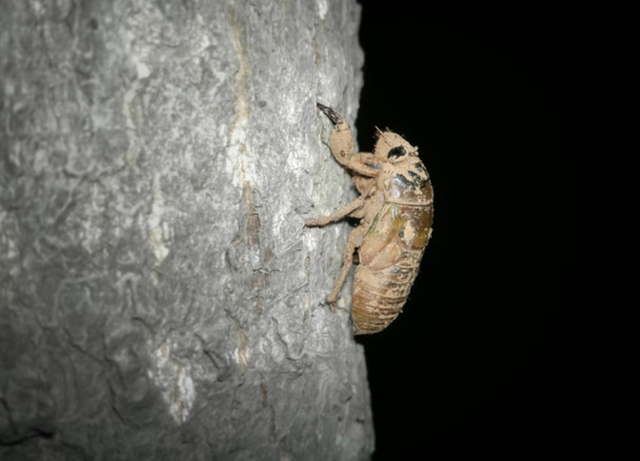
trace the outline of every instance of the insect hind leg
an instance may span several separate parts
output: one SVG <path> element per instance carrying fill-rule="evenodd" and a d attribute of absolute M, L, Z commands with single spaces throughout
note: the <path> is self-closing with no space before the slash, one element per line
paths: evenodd
<path fill-rule="evenodd" d="M 365 229 L 359 226 L 350 233 L 343 252 L 343 265 L 339 276 L 331 293 L 327 297 L 327 301 L 332 312 L 336 312 L 337 300 L 339 295 L 351 267 L 354 261 L 354 253 L 361 244 L 365 234 Z"/>

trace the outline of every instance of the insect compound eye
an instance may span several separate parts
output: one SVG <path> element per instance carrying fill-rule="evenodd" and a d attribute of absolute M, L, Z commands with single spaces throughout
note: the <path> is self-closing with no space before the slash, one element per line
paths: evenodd
<path fill-rule="evenodd" d="M 397 159 L 407 154 L 406 149 L 402 146 L 398 146 L 391 149 L 388 154 L 388 159 Z"/>

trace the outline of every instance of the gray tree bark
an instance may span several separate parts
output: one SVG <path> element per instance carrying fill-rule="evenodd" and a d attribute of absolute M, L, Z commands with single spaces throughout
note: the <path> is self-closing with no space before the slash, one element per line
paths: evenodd
<path fill-rule="evenodd" d="M 315 106 L 317 100 L 340 109 L 351 123 L 356 115 L 363 58 L 357 42 L 359 8 L 355 0 L 277 1 L 4 0 L 0 20 L 0 459 L 4 460 L 309 460 L 366 459 L 373 450 L 373 432 L 363 351 L 352 339 L 347 309 L 331 314 L 324 301 L 341 266 L 341 251 L 349 229 L 339 225 L 322 230 L 304 228 L 304 218 L 326 214 L 354 197 L 347 175 L 332 158 L 326 145 L 330 124 Z"/>

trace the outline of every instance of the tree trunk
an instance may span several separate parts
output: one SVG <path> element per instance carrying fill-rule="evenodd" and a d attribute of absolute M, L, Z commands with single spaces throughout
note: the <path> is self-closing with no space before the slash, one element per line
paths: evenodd
<path fill-rule="evenodd" d="M 359 7 L 354 0 L 259 1 L 12 0 L 3 2 L 0 20 L 0 456 L 3 460 L 170 460 L 367 459 L 373 449 L 373 430 L 363 352 L 351 336 L 347 310 L 332 314 L 324 303 L 341 266 L 341 252 L 348 230 L 344 225 L 308 230 L 303 219 L 326 214 L 354 197 L 346 172 L 333 160 L 325 144 L 331 123 L 315 108 L 316 100 L 338 108 L 351 123 L 356 115 L 363 58 L 357 42 Z"/>

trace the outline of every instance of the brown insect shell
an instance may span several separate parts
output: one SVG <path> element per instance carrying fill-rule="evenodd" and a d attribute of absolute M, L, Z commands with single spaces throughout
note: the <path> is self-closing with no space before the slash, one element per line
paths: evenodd
<path fill-rule="evenodd" d="M 378 194 L 382 195 L 378 213 L 365 237 L 359 252 L 360 264 L 368 265 L 378 268 L 385 267 L 396 262 L 402 256 L 402 251 L 398 250 L 398 242 L 393 242 L 398 236 L 405 245 L 413 248 L 420 249 L 426 246 L 430 233 L 433 217 L 432 206 L 433 192 L 428 175 L 421 162 L 417 157 L 408 157 L 406 161 L 395 165 L 390 163 L 385 164 L 378 178 Z M 410 176 L 409 171 L 419 175 L 419 180 L 411 182 L 405 179 Z"/>
<path fill-rule="evenodd" d="M 352 315 L 354 326 L 354 334 L 365 334 L 378 332 L 385 328 L 396 318 L 405 303 L 414 280 L 417 275 L 422 255 L 430 237 L 433 218 L 433 192 L 427 171 L 417 155 L 417 150 L 397 134 L 390 132 L 381 132 L 373 154 L 381 164 L 381 170 L 376 179 L 377 192 L 371 199 L 377 203 L 377 213 L 359 249 L 359 264 L 356 269 L 352 306 Z M 396 159 L 387 159 L 390 149 L 402 145 L 408 154 Z"/>

